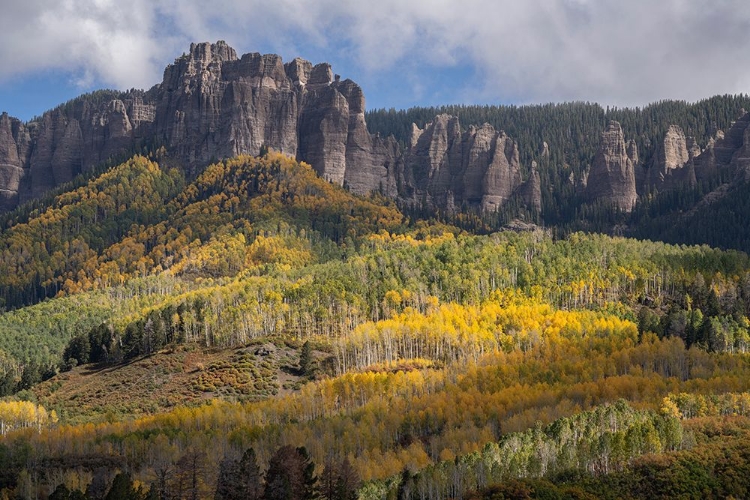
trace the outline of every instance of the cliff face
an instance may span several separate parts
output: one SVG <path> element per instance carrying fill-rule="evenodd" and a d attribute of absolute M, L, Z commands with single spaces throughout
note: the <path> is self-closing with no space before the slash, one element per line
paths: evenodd
<path fill-rule="evenodd" d="M 662 191 L 669 190 L 681 185 L 696 185 L 696 178 L 694 160 L 700 153 L 700 149 L 692 137 L 686 137 L 682 129 L 676 125 L 671 125 L 668 129 L 663 140 L 659 143 L 648 171 L 647 190 L 651 191 L 655 190 Z"/>
<path fill-rule="evenodd" d="M 407 202 L 451 209 L 464 205 L 477 207 L 485 211 L 493 211 L 499 208 L 525 185 L 522 179 L 518 148 L 515 142 L 502 131 L 498 132 L 488 124 L 477 127 L 471 126 L 462 134 L 458 117 L 439 115 L 422 130 L 414 127 L 410 146 L 404 154 L 400 171 L 399 196 Z M 523 191 L 523 198 L 533 205 L 542 205 L 538 195 L 539 173 L 533 172 L 529 181 L 531 185 Z"/>
<path fill-rule="evenodd" d="M 623 132 L 619 122 L 611 121 L 606 129 L 601 135 L 600 145 L 593 162 L 587 180 L 586 195 L 591 200 L 602 199 L 606 200 L 621 211 L 630 212 L 637 201 L 635 170 L 634 158 L 628 155 L 628 151 L 633 155 L 633 147 L 626 148 Z"/>
<path fill-rule="evenodd" d="M 163 82 L 153 90 L 156 111 L 155 136 L 166 144 L 169 151 L 194 171 L 213 160 L 243 153 L 258 154 L 263 145 L 296 157 L 311 164 L 322 177 L 340 185 L 346 184 L 354 192 L 362 194 L 393 185 L 393 176 L 381 162 L 374 163 L 382 154 L 382 148 L 376 152 L 364 119 L 365 104 L 363 91 L 355 82 L 334 77 L 330 65 L 325 63 L 314 66 L 309 62 L 298 58 L 285 65 L 278 55 L 245 54 L 239 59 L 234 50 L 223 42 L 192 45 L 190 53 L 177 60 L 165 70 Z"/>
<path fill-rule="evenodd" d="M 165 69 L 162 82 L 146 92 L 98 92 L 72 101 L 25 125 L 5 115 L 0 120 L 0 210 L 12 209 L 20 202 L 34 198 L 113 157 L 128 155 L 144 147 L 165 147 L 169 157 L 191 176 L 212 161 L 241 154 L 258 154 L 263 145 L 309 163 L 323 178 L 363 195 L 374 191 L 412 203 L 449 209 L 466 205 L 490 211 L 500 208 L 514 193 L 536 209 L 540 207 L 539 175 L 534 171 L 525 185 L 522 178 L 517 144 L 508 136 L 485 124 L 462 132 L 457 118 L 441 114 L 423 130 L 415 129 L 412 144 L 403 152 L 394 138 L 370 135 L 365 120 L 365 99 L 361 88 L 350 80 L 341 80 L 326 63 L 315 65 L 299 58 L 285 64 L 278 55 L 246 54 L 240 57 L 225 42 L 192 44 L 189 51 Z"/>
<path fill-rule="evenodd" d="M 376 190 L 395 197 L 395 161 L 398 154 L 394 141 L 370 137 L 364 118 L 365 105 L 363 91 L 355 82 L 334 77 L 329 64 L 316 65 L 298 58 L 285 65 L 277 55 L 245 54 L 240 58 L 225 42 L 192 44 L 190 51 L 165 69 L 162 83 L 148 91 L 83 97 L 47 113 L 27 127 L 4 114 L 0 124 L 0 209 L 7 210 L 26 200 L 40 196 L 46 191 L 111 158 L 131 153 L 143 146 L 165 146 L 170 156 L 192 176 L 211 161 L 240 154 L 258 154 L 263 145 L 296 157 L 311 164 L 320 175 L 338 184 L 346 184 L 355 193 L 366 193 Z"/>
<path fill-rule="evenodd" d="M 732 155 L 730 166 L 736 174 L 735 180 L 739 182 L 750 182 L 750 114 L 746 114 L 732 126 L 732 136 L 737 138 L 735 145 L 737 146 Z M 741 132 L 741 143 L 739 137 Z"/>
<path fill-rule="evenodd" d="M 26 124 L 4 114 L 0 116 L 0 211 L 9 210 L 112 158 L 118 159 L 144 149 L 166 148 L 167 158 L 193 176 L 212 161 L 241 154 L 258 154 L 264 145 L 309 163 L 323 177 L 360 195 L 375 191 L 409 204 L 452 210 L 468 207 L 491 212 L 501 207 L 512 198 L 534 210 L 541 211 L 541 177 L 535 166 L 521 166 L 516 141 L 487 124 L 462 129 L 457 117 L 442 114 L 420 129 L 414 126 L 409 144 L 403 149 L 394 138 L 370 135 L 365 120 L 365 99 L 361 88 L 350 80 L 341 80 L 326 63 L 316 65 L 299 58 L 285 64 L 278 55 L 244 54 L 240 58 L 232 48 L 221 42 L 192 44 L 189 51 L 165 69 L 162 82 L 147 91 L 114 92 L 101 91 L 78 98 Z M 621 127 L 615 121 L 602 133 L 600 146 L 589 171 L 569 180 L 589 201 L 602 200 L 626 212 L 632 210 L 638 194 L 671 189 L 684 184 L 696 184 L 730 168 L 736 179 L 750 179 L 749 115 L 745 115 L 725 133 L 720 133 L 703 150 L 677 126 L 672 126 L 655 148 L 648 165 L 640 165 L 635 141 L 626 142 Z M 552 162 L 549 144 L 541 140 L 536 159 Z"/>
<path fill-rule="evenodd" d="M 646 189 L 664 191 L 683 185 L 695 186 L 698 181 L 711 178 L 719 172 L 728 170 L 734 174 L 736 182 L 750 180 L 749 168 L 750 170 L 750 114 L 745 114 L 735 122 L 726 133 L 719 131 L 714 138 L 710 140 L 705 149 L 701 150 L 693 138 L 685 136 L 681 128 L 675 125 L 670 126 L 663 141 L 658 146 L 652 162 L 648 170 L 648 183 Z"/>
<path fill-rule="evenodd" d="M 408 150 L 402 152 L 394 138 L 373 136 L 366 130 L 364 93 L 356 83 L 334 76 L 329 64 L 314 65 L 299 58 L 286 64 L 276 55 L 245 54 L 241 58 L 224 42 L 193 44 L 188 52 L 166 68 L 162 83 L 148 91 L 79 99 L 46 114 L 27 128 L 5 114 L 0 122 L 0 210 L 12 209 L 20 202 L 35 197 L 108 159 L 135 151 L 142 146 L 165 146 L 170 156 L 192 176 L 211 161 L 244 153 L 257 155 L 264 145 L 310 163 L 320 176 L 360 194 L 376 191 L 390 197 L 447 209 L 465 203 L 491 211 L 500 206 L 522 185 L 517 147 L 509 137 L 487 125 L 461 133 L 458 119 L 442 115 L 426 127 Z M 533 204 L 538 186 L 538 173 L 529 195 Z"/>
<path fill-rule="evenodd" d="M 21 180 L 27 173 L 27 161 L 30 139 L 27 131 L 19 120 L 11 118 L 4 112 L 0 117 L 0 210 L 9 210 L 17 205 Z"/>
<path fill-rule="evenodd" d="M 154 119 L 153 106 L 144 106 L 140 97 L 132 97 L 126 100 L 114 99 L 97 104 L 95 97 L 89 102 L 85 97 L 46 113 L 39 120 L 25 124 L 4 114 L 0 120 L 0 190 L 3 194 L 4 209 L 11 209 L 21 202 L 40 196 L 48 190 L 73 179 L 76 175 L 101 163 L 112 157 L 133 151 L 141 145 L 145 137 L 151 137 L 151 123 Z"/>
<path fill-rule="evenodd" d="M 528 180 L 519 187 L 519 196 L 522 202 L 529 208 L 534 210 L 538 213 L 542 212 L 541 178 L 537 168 L 536 162 L 532 162 L 530 175 Z"/>
<path fill-rule="evenodd" d="M 193 170 L 213 159 L 233 156 L 243 152 L 257 154 L 263 144 L 288 154 L 295 154 L 297 147 L 296 123 L 299 112 L 299 96 L 279 57 L 272 55 L 247 54 L 238 59 L 234 50 L 222 42 L 213 45 L 205 43 L 192 45 L 190 52 L 165 69 L 163 82 L 152 90 L 155 115 L 154 136 L 165 145 L 170 153 Z"/>

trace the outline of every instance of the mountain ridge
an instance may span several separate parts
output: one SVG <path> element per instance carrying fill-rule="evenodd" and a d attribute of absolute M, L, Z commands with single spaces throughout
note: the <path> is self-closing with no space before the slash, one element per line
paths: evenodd
<path fill-rule="evenodd" d="M 211 43 L 191 44 L 190 50 L 165 68 L 163 81 L 147 91 L 99 92 L 64 104 L 25 124 L 5 114 L 0 119 L 0 210 L 6 211 L 39 196 L 112 157 L 162 147 L 192 177 L 214 160 L 244 154 L 258 155 L 262 148 L 271 148 L 311 164 L 319 175 L 358 194 L 378 192 L 408 204 L 452 210 L 465 204 L 483 210 L 494 210 L 508 200 L 512 192 L 521 191 L 523 203 L 539 209 L 539 183 L 533 181 L 523 190 L 517 154 L 502 160 L 495 147 L 500 134 L 502 148 L 510 138 L 486 124 L 463 132 L 458 122 L 452 122 L 450 142 L 453 148 L 400 148 L 393 137 L 369 133 L 366 123 L 364 93 L 355 82 L 334 75 L 328 62 L 315 65 L 298 57 L 285 65 L 278 55 L 251 53 L 240 56 L 223 41 Z M 491 164 L 496 158 L 516 173 L 500 174 Z M 431 138 L 436 123 L 444 119 L 438 116 L 434 124 L 425 128 Z M 426 162 L 432 165 L 423 175 L 418 172 Z"/>
<path fill-rule="evenodd" d="M 467 213 L 476 214 L 490 231 L 519 218 L 567 231 L 585 229 L 655 238 L 667 238 L 666 225 L 691 223 L 687 215 L 711 191 L 711 200 L 730 196 L 749 177 L 743 158 L 750 142 L 743 134 L 750 117 L 743 111 L 750 103 L 744 96 L 713 98 L 692 106 L 668 101 L 631 112 L 599 108 L 605 121 L 600 125 L 586 124 L 574 116 L 599 113 L 593 105 L 558 105 L 547 117 L 558 125 L 543 124 L 544 115 L 534 117 L 544 106 L 496 111 L 516 119 L 496 120 L 487 106 L 483 115 L 470 107 L 447 107 L 429 117 L 417 109 L 400 114 L 423 114 L 423 118 L 409 121 L 409 132 L 400 134 L 392 112 L 390 125 L 383 126 L 383 113 L 366 112 L 364 92 L 355 82 L 335 75 L 328 63 L 313 64 L 300 58 L 284 63 L 279 55 L 251 53 L 240 56 L 224 42 L 191 44 L 190 50 L 165 68 L 163 81 L 147 91 L 98 91 L 63 104 L 28 123 L 0 114 L 0 212 L 11 210 L 106 164 L 139 153 L 159 151 L 160 164 L 180 168 L 190 180 L 215 160 L 274 149 L 313 166 L 318 175 L 357 194 L 379 193 L 397 201 L 408 213 L 448 217 L 448 223 Z M 607 139 L 608 121 L 621 123 L 617 138 Z M 716 238 L 690 241 L 748 249 Z M 696 198 L 691 206 L 673 202 L 674 197 Z M 644 212 L 660 220 L 642 225 Z M 728 120 L 744 112 L 738 121 Z"/>

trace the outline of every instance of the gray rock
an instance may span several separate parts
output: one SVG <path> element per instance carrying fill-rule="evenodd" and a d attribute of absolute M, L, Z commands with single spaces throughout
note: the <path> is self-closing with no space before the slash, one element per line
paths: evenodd
<path fill-rule="evenodd" d="M 409 150 L 404 153 L 399 174 L 399 197 L 406 203 L 450 210 L 461 206 L 475 207 L 485 211 L 495 211 L 516 193 L 523 183 L 521 173 L 518 148 L 515 142 L 502 131 L 498 132 L 488 124 L 477 127 L 473 126 L 461 134 L 458 117 L 439 115 L 422 130 L 413 125 Z M 535 193 L 537 189 L 532 179 L 530 192 Z M 536 196 L 530 195 L 531 203 L 535 203 Z"/>
<path fill-rule="evenodd" d="M 20 183 L 25 174 L 25 153 L 24 140 L 27 134 L 24 126 L 16 119 L 11 118 L 4 112 L 0 117 L 0 210 L 8 210 L 14 208 L 18 202 Z"/>
<path fill-rule="evenodd" d="M 735 125 L 740 124 L 739 126 L 744 127 L 742 144 L 733 154 L 730 166 L 736 174 L 737 181 L 746 182 L 750 182 L 750 114 L 747 114 L 735 123 Z"/>
<path fill-rule="evenodd" d="M 118 159 L 145 147 L 165 146 L 170 161 L 193 176 L 212 161 L 241 154 L 258 154 L 264 145 L 308 163 L 323 177 L 358 194 L 377 192 L 410 203 L 449 209 L 466 205 L 493 212 L 505 203 L 523 185 L 517 145 L 510 137 L 485 124 L 462 133 L 457 117 L 439 116 L 423 130 L 414 127 L 410 146 L 403 152 L 395 139 L 370 135 L 365 120 L 365 99 L 361 88 L 350 80 L 341 80 L 327 63 L 314 65 L 300 58 L 284 64 L 279 56 L 253 53 L 240 56 L 222 40 L 216 43 L 191 44 L 190 51 L 165 68 L 162 82 L 146 92 L 97 93 L 82 97 L 49 112 L 25 127 L 6 116 L 0 125 L 0 189 L 3 211 L 14 207 L 18 202 L 41 196 L 45 192 L 110 159 Z M 538 174 L 533 172 L 523 198 L 536 207 L 540 205 Z"/>
<path fill-rule="evenodd" d="M 682 129 L 676 125 L 671 125 L 667 131 L 662 142 L 658 144 L 649 171 L 648 180 L 649 190 L 666 191 L 685 184 L 695 185 L 696 181 L 694 165 L 692 160 L 696 150 L 688 146 L 688 141 Z M 695 146 L 693 140 L 691 146 Z"/>
<path fill-rule="evenodd" d="M 694 175 L 698 181 L 712 177 L 721 171 L 728 170 L 733 173 L 736 179 L 745 179 L 745 172 L 748 167 L 745 161 L 748 146 L 747 135 L 750 128 L 750 114 L 746 114 L 735 121 L 727 132 L 717 131 L 715 138 L 711 139 L 705 149 L 693 160 L 694 166 Z"/>
<path fill-rule="evenodd" d="M 543 140 L 539 153 L 541 158 L 549 158 L 550 152 L 549 146 L 547 142 Z"/>
<path fill-rule="evenodd" d="M 532 162 L 530 175 L 528 180 L 521 185 L 518 190 L 519 196 L 524 205 L 541 214 L 542 208 L 541 181 L 536 162 Z"/>
<path fill-rule="evenodd" d="M 586 194 L 590 200 L 604 199 L 621 211 L 630 212 L 635 204 L 637 199 L 634 165 L 632 159 L 628 156 L 622 129 L 619 123 L 611 120 L 606 130 L 602 132 L 600 145 L 593 162 L 587 179 Z"/>

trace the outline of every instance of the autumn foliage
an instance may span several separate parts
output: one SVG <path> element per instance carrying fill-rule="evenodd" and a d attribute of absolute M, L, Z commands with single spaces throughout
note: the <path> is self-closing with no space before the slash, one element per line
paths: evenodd
<path fill-rule="evenodd" d="M 542 229 L 477 236 L 434 221 L 410 220 L 392 203 L 378 197 L 360 198 L 317 177 L 309 166 L 273 152 L 261 158 L 241 157 L 218 162 L 190 181 L 144 157 L 136 157 L 15 221 L 0 234 L 0 352 L 0 439 L 0 490 L 19 496 L 104 497 L 106 491 L 129 498 L 328 498 L 333 499 L 501 497 L 542 491 L 596 496 L 611 481 L 622 481 L 624 491 L 639 496 L 635 478 L 655 473 L 666 492 L 673 480 L 666 465 L 727 463 L 700 450 L 725 447 L 726 439 L 707 446 L 702 437 L 730 432 L 722 419 L 743 419 L 750 413 L 750 260 L 745 254 L 577 233 L 560 240 Z M 734 493 L 743 490 L 710 486 L 715 491 Z M 744 422 L 735 429 L 745 439 Z"/>

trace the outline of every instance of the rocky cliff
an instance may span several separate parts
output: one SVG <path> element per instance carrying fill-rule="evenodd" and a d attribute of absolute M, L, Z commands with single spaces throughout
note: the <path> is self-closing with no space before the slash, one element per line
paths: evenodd
<path fill-rule="evenodd" d="M 625 212 L 631 211 L 639 194 L 662 192 L 683 187 L 694 187 L 701 180 L 715 179 L 718 173 L 729 171 L 737 182 L 750 181 L 750 114 L 745 114 L 733 124 L 726 133 L 718 131 L 715 138 L 711 139 L 704 150 L 677 125 L 670 125 L 662 140 L 657 144 L 650 163 L 644 167 L 639 165 L 638 151 L 633 139 L 626 145 L 622 129 L 619 123 L 612 121 L 601 136 L 600 145 L 589 172 L 585 192 L 586 196 L 590 201 L 605 200 Z"/>
<path fill-rule="evenodd" d="M 20 189 L 21 181 L 27 174 L 27 168 L 30 138 L 26 129 L 20 121 L 9 117 L 6 112 L 0 115 L 0 211 L 11 209 L 18 204 L 18 194 Z"/>
<path fill-rule="evenodd" d="M 462 133 L 458 117 L 446 115 L 439 115 L 423 129 L 413 128 L 411 142 L 401 161 L 399 172 L 399 197 L 406 202 L 441 207 L 451 210 L 464 206 L 477 207 L 484 211 L 495 211 L 515 194 L 521 196 L 525 204 L 541 209 L 541 197 L 538 172 L 533 171 L 527 183 L 523 181 L 517 144 L 502 131 L 497 131 L 487 123 L 479 127 L 471 126 Z"/>
<path fill-rule="evenodd" d="M 9 209 L 21 202 L 35 197 L 110 158 L 130 154 L 144 147 L 164 146 L 170 156 L 192 176 L 210 161 L 243 153 L 258 154 L 263 145 L 307 161 L 325 178 L 361 193 L 378 190 L 395 197 L 395 142 L 369 136 L 364 118 L 365 103 L 362 89 L 353 82 L 334 77 L 329 64 L 314 65 L 299 58 L 285 65 L 277 55 L 244 54 L 240 59 L 232 48 L 221 42 L 193 44 L 188 52 L 166 68 L 162 83 L 145 92 L 133 91 L 125 93 L 101 92 L 79 98 L 44 115 L 26 126 L 4 114 L 0 123 L 0 209 Z"/>
<path fill-rule="evenodd" d="M 507 135 L 485 125 L 462 132 L 457 117 L 439 116 L 423 130 L 415 130 L 413 143 L 403 152 L 394 138 L 370 135 L 365 120 L 365 99 L 361 88 L 350 80 L 341 80 L 326 63 L 315 65 L 299 58 L 285 64 L 278 55 L 246 54 L 240 57 L 225 42 L 192 44 L 189 51 L 165 69 L 162 82 L 147 91 L 114 92 L 102 91 L 76 99 L 25 125 L 5 114 L 0 121 L 0 210 L 7 210 L 28 199 L 34 198 L 113 157 L 128 155 L 144 148 L 165 147 L 168 157 L 192 176 L 211 161 L 240 154 L 259 154 L 262 145 L 289 154 L 312 165 L 321 176 L 360 195 L 375 191 L 408 202 L 451 209 L 465 205 L 494 211 L 516 193 L 537 209 L 541 205 L 539 174 L 533 171 L 524 189 L 517 146 Z"/>
<path fill-rule="evenodd" d="M 733 141 L 735 148 L 732 154 L 729 167 L 735 174 L 735 182 L 750 182 L 750 114 L 746 114 L 734 123 L 730 130 L 729 140 Z"/>
<path fill-rule="evenodd" d="M 321 176 L 340 185 L 346 184 L 356 193 L 366 193 L 378 189 L 388 191 L 393 188 L 394 175 L 380 158 L 389 145 L 374 145 L 364 121 L 365 102 L 362 90 L 356 83 L 333 75 L 330 65 L 325 63 L 314 66 L 309 62 L 298 58 L 285 65 L 278 55 L 245 54 L 239 59 L 234 50 L 223 42 L 192 44 L 190 52 L 165 69 L 163 82 L 150 91 L 155 108 L 154 137 L 166 145 L 169 152 L 194 171 L 212 160 L 244 153 L 257 155 L 263 145 L 296 157 L 311 164 Z"/>
<path fill-rule="evenodd" d="M 637 200 L 635 166 L 637 151 L 632 144 L 626 147 L 624 136 L 620 123 L 611 121 L 605 131 L 601 134 L 600 145 L 593 162 L 587 179 L 586 194 L 590 200 L 603 199 L 625 213 L 631 211 Z"/>
<path fill-rule="evenodd" d="M 682 129 L 676 125 L 670 125 L 662 141 L 658 144 L 650 166 L 649 165 L 647 184 L 644 190 L 648 192 L 663 191 L 686 185 L 692 186 L 696 185 L 695 160 L 701 151 L 693 137 L 686 137 Z"/>
<path fill-rule="evenodd" d="M 682 186 L 695 186 L 699 180 L 712 179 L 718 172 L 727 170 L 733 173 L 735 180 L 750 180 L 748 172 L 750 165 L 750 114 L 745 114 L 734 122 L 727 132 L 718 131 L 715 137 L 711 139 L 703 151 L 693 137 L 686 137 L 681 128 L 675 125 L 670 126 L 666 133 L 663 141 L 659 143 L 648 171 L 646 183 L 643 187 L 644 192 L 665 191 Z"/>

